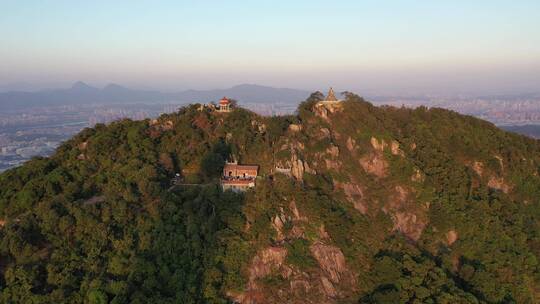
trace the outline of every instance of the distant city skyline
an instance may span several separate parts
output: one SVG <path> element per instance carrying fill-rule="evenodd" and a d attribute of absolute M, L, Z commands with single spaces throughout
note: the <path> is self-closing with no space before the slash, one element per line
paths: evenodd
<path fill-rule="evenodd" d="M 115 83 L 135 88 L 148 88 L 168 91 L 225 88 L 244 83 L 250 83 L 307 90 L 324 89 L 328 86 L 369 94 L 502 94 L 540 91 L 540 1 L 390 1 L 378 2 L 356 1 L 303 1 L 203 1 L 98 1 L 84 2 L 62 1 L 12 1 L 0 3 L 0 90 L 31 90 L 47 88 L 65 87 L 79 80 L 98 86 Z"/>

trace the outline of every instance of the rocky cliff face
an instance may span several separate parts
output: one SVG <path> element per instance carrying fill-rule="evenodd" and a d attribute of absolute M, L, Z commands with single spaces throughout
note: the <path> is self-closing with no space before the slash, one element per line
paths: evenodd
<path fill-rule="evenodd" d="M 367 252 L 385 247 L 385 239 L 399 237 L 409 246 L 422 247 L 434 254 L 443 248 L 448 251 L 452 271 L 458 271 L 465 265 L 458 252 L 464 237 L 463 224 L 452 223 L 452 215 L 448 214 L 441 218 L 440 194 L 455 191 L 440 185 L 448 182 L 441 182 L 442 169 L 434 170 L 430 164 L 434 159 L 423 159 L 424 155 L 434 149 L 452 159 L 452 166 L 445 170 L 464 172 L 467 180 L 461 180 L 470 193 L 478 191 L 489 191 L 512 196 L 514 189 L 509 181 L 511 174 L 503 157 L 494 156 L 495 170 L 465 153 L 457 152 L 452 145 L 431 146 L 413 133 L 418 131 L 384 130 L 378 122 L 363 122 L 351 118 L 357 105 L 346 103 L 337 105 L 314 105 L 309 115 L 290 127 L 281 140 L 281 151 L 287 151 L 286 157 L 276 159 L 276 167 L 289 168 L 289 177 L 301 186 L 300 194 L 306 191 L 315 191 L 320 198 L 329 197 L 343 212 L 363 225 L 364 232 L 351 224 L 344 225 L 355 230 L 340 230 L 340 223 L 333 223 L 324 212 L 320 212 L 316 197 L 313 202 L 300 204 L 290 197 L 292 205 L 284 206 L 268 220 L 275 233 L 273 246 L 261 248 L 253 258 L 247 271 L 248 283 L 244 292 L 233 297 L 241 303 L 346 303 L 355 301 L 354 295 L 369 287 L 359 284 L 371 267 Z M 315 261 L 309 267 L 303 268 L 291 263 L 291 244 L 303 239 L 308 243 L 304 258 Z M 364 251 L 355 249 L 355 246 L 372 246 Z M 281 282 L 268 285 L 269 277 Z"/>
<path fill-rule="evenodd" d="M 344 255 L 340 248 L 334 245 L 331 238 L 322 225 L 315 229 L 312 237 L 307 236 L 315 222 L 299 210 L 294 200 L 291 200 L 287 207 L 285 203 L 271 220 L 271 226 L 275 230 L 274 242 L 271 246 L 260 248 L 251 259 L 246 269 L 247 283 L 243 292 L 235 293 L 229 293 L 230 297 L 239 303 L 311 303 L 332 302 L 350 297 L 356 289 L 356 274 L 348 266 Z M 304 253 L 307 256 L 298 256 L 298 248 L 289 245 L 298 242 L 302 243 L 309 238 L 313 240 L 311 245 L 306 245 Z M 268 282 L 273 280 L 280 282 L 269 289 Z M 310 260 L 309 267 L 305 266 L 303 262 L 296 259 L 303 259 Z"/>

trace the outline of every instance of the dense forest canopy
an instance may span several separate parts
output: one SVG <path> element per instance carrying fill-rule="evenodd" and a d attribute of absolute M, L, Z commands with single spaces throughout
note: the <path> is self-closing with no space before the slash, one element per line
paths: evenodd
<path fill-rule="evenodd" d="M 0 175 L 0 303 L 340 303 L 540 303 L 540 142 L 501 130 L 487 122 L 443 109 L 376 107 L 350 92 L 344 101 L 333 105 L 321 105 L 322 94 L 314 93 L 290 116 L 262 117 L 239 107 L 230 113 L 219 113 L 203 105 L 191 105 L 153 120 L 123 120 L 86 129 L 62 145 L 50 158 L 37 158 Z M 225 162 L 231 160 L 260 166 L 256 187 L 244 193 L 222 191 L 218 181 Z M 187 185 L 170 186 L 177 173 Z"/>

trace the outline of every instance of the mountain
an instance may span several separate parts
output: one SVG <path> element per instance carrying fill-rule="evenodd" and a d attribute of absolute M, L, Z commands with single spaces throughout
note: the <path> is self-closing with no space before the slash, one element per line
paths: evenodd
<path fill-rule="evenodd" d="M 501 126 L 502 129 L 509 131 L 514 132 L 528 136 L 533 138 L 540 139 L 540 125 L 511 125 L 509 126 Z"/>
<path fill-rule="evenodd" d="M 274 88 L 265 86 L 245 84 L 226 89 L 208 90 L 204 91 L 190 90 L 174 93 L 166 93 L 154 91 L 129 89 L 116 84 L 110 84 L 101 89 L 90 86 L 82 82 L 76 82 L 71 88 L 65 89 L 47 90 L 35 92 L 10 92 L 0 93 L 0 110 L 10 110 L 41 106 L 70 105 L 79 105 L 91 103 L 98 104 L 125 103 L 180 103 L 217 101 L 224 96 L 236 99 L 240 102 L 296 102 L 305 98 L 310 94 L 306 91 L 282 88 Z"/>
<path fill-rule="evenodd" d="M 301 103 L 295 116 L 263 117 L 238 107 L 228 114 L 195 104 L 152 120 L 136 121 L 124 120 L 88 128 L 60 146 L 52 157 L 35 159 L 0 175 L 0 303 L 467 303 L 540 303 L 540 141 L 498 129 L 490 123 L 444 109 L 377 107 L 350 92 L 342 103 L 320 103 L 321 93 L 315 93 Z M 219 182 L 225 158 L 260 167 L 255 187 L 245 192 L 222 191 Z M 177 173 L 181 175 L 180 185 L 170 186 Z"/>
<path fill-rule="evenodd" d="M 265 86 L 250 84 L 241 84 L 228 89 L 221 90 L 199 91 L 188 91 L 177 94 L 185 100 L 198 100 L 203 99 L 200 101 L 217 100 L 224 96 L 230 97 L 236 99 L 241 102 L 268 103 L 282 102 L 291 103 L 298 103 L 299 100 L 302 100 L 309 96 L 309 92 L 301 90 L 284 88 L 276 88 Z"/>

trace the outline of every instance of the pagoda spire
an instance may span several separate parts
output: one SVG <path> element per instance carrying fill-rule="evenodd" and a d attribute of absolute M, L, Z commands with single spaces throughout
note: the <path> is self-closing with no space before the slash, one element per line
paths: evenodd
<path fill-rule="evenodd" d="M 335 95 L 334 91 L 332 87 L 330 87 L 329 91 L 325 99 L 325 101 L 338 101 L 338 100 L 335 96 Z"/>

